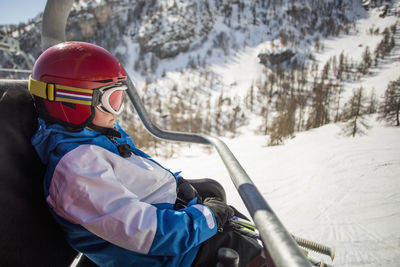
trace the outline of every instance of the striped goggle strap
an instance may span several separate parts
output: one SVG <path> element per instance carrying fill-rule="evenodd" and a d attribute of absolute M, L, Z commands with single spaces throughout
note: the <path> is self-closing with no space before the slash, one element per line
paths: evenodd
<path fill-rule="evenodd" d="M 93 92 L 94 90 L 78 88 L 51 83 L 48 83 L 35 80 L 30 75 L 29 82 L 29 86 L 28 88 L 31 94 L 48 100 L 49 101 L 56 101 L 72 103 L 77 104 L 90 105 L 92 104 Z"/>

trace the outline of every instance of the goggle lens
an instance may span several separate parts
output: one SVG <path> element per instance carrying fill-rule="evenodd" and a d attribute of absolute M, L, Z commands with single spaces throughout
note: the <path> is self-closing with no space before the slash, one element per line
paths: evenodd
<path fill-rule="evenodd" d="M 115 91 L 110 95 L 108 100 L 111 107 L 116 111 L 118 111 L 120 108 L 122 104 L 125 93 L 124 91 L 120 90 L 116 91 Z"/>

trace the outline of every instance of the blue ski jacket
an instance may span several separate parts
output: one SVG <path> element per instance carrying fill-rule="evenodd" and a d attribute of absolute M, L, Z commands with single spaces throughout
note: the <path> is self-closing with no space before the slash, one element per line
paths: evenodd
<path fill-rule="evenodd" d="M 172 209 L 176 199 L 176 176 L 153 160 L 148 155 L 136 148 L 129 136 L 115 123 L 116 128 L 123 136 L 112 141 L 104 135 L 92 130 L 69 131 L 57 124 L 48 125 L 39 117 L 39 129 L 32 138 L 32 142 L 42 162 L 47 165 L 44 181 L 45 198 L 55 219 L 63 228 L 68 242 L 75 249 L 83 253 L 94 262 L 101 266 L 190 266 L 195 258 L 201 243 L 213 236 L 217 231 L 215 217 L 207 207 L 195 203 L 179 211 Z M 117 148 L 117 144 L 129 144 L 132 152 L 131 157 L 125 158 L 120 156 Z"/>

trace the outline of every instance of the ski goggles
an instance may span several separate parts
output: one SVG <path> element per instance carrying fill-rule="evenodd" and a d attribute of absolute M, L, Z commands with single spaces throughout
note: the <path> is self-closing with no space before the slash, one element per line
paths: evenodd
<path fill-rule="evenodd" d="M 119 115 L 122 111 L 124 106 L 123 101 L 125 94 L 126 89 L 127 91 L 127 86 L 123 84 L 113 84 L 115 85 L 100 88 L 94 92 L 94 98 L 96 98 L 98 104 L 95 106 L 104 112 L 113 113 L 111 114 Z"/>
<path fill-rule="evenodd" d="M 124 83 L 118 83 L 95 89 L 88 89 L 72 87 L 63 85 L 38 81 L 30 77 L 29 82 L 29 90 L 31 94 L 45 99 L 51 102 L 56 101 L 63 102 L 86 105 L 97 107 L 102 111 L 118 115 L 123 111 L 123 101 L 127 87 Z"/>

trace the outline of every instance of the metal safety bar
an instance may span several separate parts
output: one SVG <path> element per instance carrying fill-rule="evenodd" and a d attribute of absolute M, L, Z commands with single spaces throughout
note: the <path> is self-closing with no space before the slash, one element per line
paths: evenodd
<path fill-rule="evenodd" d="M 127 93 L 142 122 L 148 131 L 157 138 L 168 140 L 193 143 L 205 144 L 214 146 L 218 152 L 228 171 L 233 182 L 258 229 L 262 240 L 276 266 L 312 266 L 306 258 L 304 254 L 275 214 L 243 168 L 230 150 L 224 142 L 218 138 L 205 135 L 181 132 L 166 131 L 159 128 L 153 123 L 143 104 L 139 95 L 131 79 L 128 77 L 127 81 L 128 89 Z"/>

